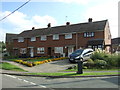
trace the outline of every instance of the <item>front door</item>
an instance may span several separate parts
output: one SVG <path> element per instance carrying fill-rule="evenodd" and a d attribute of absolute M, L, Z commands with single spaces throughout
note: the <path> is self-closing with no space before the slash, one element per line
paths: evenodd
<path fill-rule="evenodd" d="M 48 55 L 51 56 L 51 47 L 48 47 Z"/>
<path fill-rule="evenodd" d="M 30 57 L 34 57 L 34 49 L 32 48 L 30 48 Z"/>
<path fill-rule="evenodd" d="M 74 47 L 68 47 L 68 56 L 74 52 Z"/>

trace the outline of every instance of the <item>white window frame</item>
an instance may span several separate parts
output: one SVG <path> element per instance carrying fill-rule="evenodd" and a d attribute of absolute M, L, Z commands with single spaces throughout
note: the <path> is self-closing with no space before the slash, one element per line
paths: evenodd
<path fill-rule="evenodd" d="M 31 37 L 31 41 L 36 41 L 36 37 Z"/>
<path fill-rule="evenodd" d="M 24 42 L 24 38 L 23 37 L 19 37 L 18 40 L 18 42 Z"/>
<path fill-rule="evenodd" d="M 55 34 L 54 36 L 53 34 L 53 40 L 59 40 L 59 34 Z"/>
<path fill-rule="evenodd" d="M 72 33 L 68 33 L 66 34 L 65 35 L 65 39 L 72 39 Z"/>
<path fill-rule="evenodd" d="M 95 35 L 95 33 L 93 32 L 84 32 L 84 37 L 94 37 Z"/>
<path fill-rule="evenodd" d="M 42 35 L 41 37 L 41 41 L 43 41 L 47 40 L 47 36 L 46 35 Z"/>
<path fill-rule="evenodd" d="M 20 48 L 20 53 L 22 54 L 26 54 L 27 53 L 27 49 L 25 48 Z"/>
<path fill-rule="evenodd" d="M 44 54 L 45 52 L 45 48 L 43 47 L 38 47 L 37 50 L 37 54 Z"/>
<path fill-rule="evenodd" d="M 54 47 L 54 53 L 59 53 L 63 54 L 63 47 Z"/>

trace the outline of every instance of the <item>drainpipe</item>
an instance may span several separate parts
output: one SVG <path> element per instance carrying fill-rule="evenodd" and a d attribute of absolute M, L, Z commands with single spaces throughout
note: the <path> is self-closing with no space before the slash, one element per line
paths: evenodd
<path fill-rule="evenodd" d="M 78 48 L 78 33 L 76 31 L 76 51 Z"/>

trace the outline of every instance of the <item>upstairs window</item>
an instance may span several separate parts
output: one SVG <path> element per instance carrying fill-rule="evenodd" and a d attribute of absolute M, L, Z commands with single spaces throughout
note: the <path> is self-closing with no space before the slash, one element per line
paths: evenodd
<path fill-rule="evenodd" d="M 42 35 L 41 38 L 42 42 L 43 41 L 47 40 L 47 36 L 46 35 Z"/>
<path fill-rule="evenodd" d="M 36 37 L 31 37 L 31 41 L 36 41 Z"/>
<path fill-rule="evenodd" d="M 59 35 L 57 34 L 55 35 L 53 35 L 53 40 L 59 40 Z"/>
<path fill-rule="evenodd" d="M 19 37 L 18 40 L 18 42 L 24 42 L 24 38 L 23 37 Z"/>
<path fill-rule="evenodd" d="M 84 37 L 94 37 L 94 32 L 85 32 L 84 35 Z"/>
<path fill-rule="evenodd" d="M 65 34 L 65 39 L 72 39 L 72 33 L 68 33 L 70 34 Z"/>
<path fill-rule="evenodd" d="M 45 51 L 44 47 L 41 47 L 37 48 L 37 53 L 40 54 L 44 54 L 45 52 Z"/>

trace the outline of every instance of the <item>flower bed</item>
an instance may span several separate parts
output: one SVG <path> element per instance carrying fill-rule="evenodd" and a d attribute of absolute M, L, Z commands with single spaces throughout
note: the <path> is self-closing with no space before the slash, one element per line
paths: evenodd
<path fill-rule="evenodd" d="M 14 62 L 16 62 L 30 67 L 35 66 L 41 64 L 48 63 L 48 62 L 60 60 L 67 59 L 67 57 L 63 57 L 59 58 L 47 59 L 42 61 L 38 61 L 32 62 L 26 60 L 28 60 L 41 59 L 39 58 L 28 58 L 25 60 L 14 60 Z"/>

